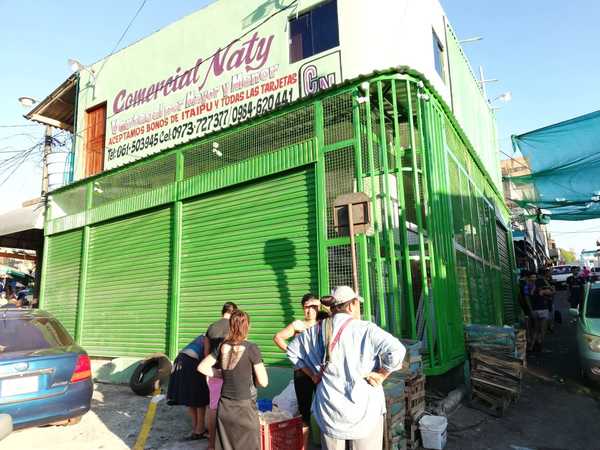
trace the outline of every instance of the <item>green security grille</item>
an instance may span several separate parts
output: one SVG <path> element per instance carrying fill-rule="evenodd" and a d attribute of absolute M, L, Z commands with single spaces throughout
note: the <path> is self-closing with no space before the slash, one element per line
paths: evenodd
<path fill-rule="evenodd" d="M 273 345 L 272 340 L 274 333 L 301 315 L 300 300 L 302 295 L 317 289 L 317 262 L 314 181 L 313 170 L 306 169 L 219 192 L 183 204 L 183 219 L 180 291 L 179 349 L 205 330 L 209 324 L 219 318 L 222 305 L 225 301 L 232 301 L 249 313 L 252 321 L 250 339 L 259 345 L 266 363 L 286 363 L 285 355 Z"/>
<path fill-rule="evenodd" d="M 501 270 L 502 290 L 502 299 L 504 315 L 504 323 L 509 324 L 515 323 L 517 318 L 517 313 L 513 297 L 512 274 L 508 244 L 507 234 L 506 230 L 499 225 L 496 225 L 496 230 L 500 263 Z"/>
<path fill-rule="evenodd" d="M 48 251 L 45 276 L 47 281 L 44 287 L 44 308 L 50 312 L 59 320 L 73 337 L 75 333 L 79 286 L 79 278 L 83 233 L 81 228 L 70 232 L 49 236 Z"/>
<path fill-rule="evenodd" d="M 169 292 L 170 231 L 171 209 L 163 209 L 158 211 L 138 215 L 117 221 L 97 225 L 91 229 L 83 320 L 83 333 L 81 344 L 92 356 L 137 356 L 144 357 L 152 353 L 165 351 L 167 339 L 167 312 Z"/>

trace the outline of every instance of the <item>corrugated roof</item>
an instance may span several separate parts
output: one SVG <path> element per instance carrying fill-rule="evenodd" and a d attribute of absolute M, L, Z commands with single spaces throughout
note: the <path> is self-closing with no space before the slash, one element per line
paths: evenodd
<path fill-rule="evenodd" d="M 77 74 L 73 74 L 68 78 L 47 97 L 36 105 L 25 117 L 30 120 L 57 128 L 65 129 L 73 133 L 74 123 L 76 94 Z"/>

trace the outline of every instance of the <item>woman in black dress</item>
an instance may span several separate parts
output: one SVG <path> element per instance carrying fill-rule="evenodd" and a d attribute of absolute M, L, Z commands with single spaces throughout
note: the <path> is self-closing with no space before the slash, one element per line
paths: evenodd
<path fill-rule="evenodd" d="M 246 341 L 249 329 L 250 320 L 248 314 L 240 310 L 236 310 L 230 315 L 229 333 L 221 345 L 203 360 L 198 367 L 198 371 L 210 377 L 223 377 L 223 383 L 217 413 L 216 450 L 260 450 L 260 429 L 256 401 L 256 390 L 255 386 L 266 387 L 268 383 L 268 377 L 261 356 L 261 352 L 256 344 Z M 220 361 L 221 369 L 213 369 L 214 363 Z"/>
<path fill-rule="evenodd" d="M 199 373 L 197 369 L 200 359 L 204 354 L 204 335 L 200 335 L 187 345 L 178 355 L 174 362 L 169 382 L 167 393 L 167 403 L 170 405 L 183 405 L 188 407 L 190 415 L 192 419 L 192 432 L 187 439 L 190 440 L 196 440 L 206 438 L 205 419 L 205 411 L 206 407 L 209 403 L 209 393 L 206 378 L 203 374 Z"/>

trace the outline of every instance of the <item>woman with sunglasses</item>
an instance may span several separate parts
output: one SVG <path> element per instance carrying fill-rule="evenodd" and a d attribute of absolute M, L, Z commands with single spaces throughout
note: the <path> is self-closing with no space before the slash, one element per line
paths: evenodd
<path fill-rule="evenodd" d="M 303 428 L 304 448 L 307 449 L 308 445 L 311 408 L 312 400 L 318 380 L 318 376 L 308 369 L 294 369 L 294 385 L 299 409 L 303 422 Z M 287 352 L 287 341 L 313 326 L 317 323 L 321 304 L 319 299 L 315 294 L 307 293 L 302 298 L 302 304 L 304 315 L 303 320 L 295 320 L 276 334 L 273 339 L 275 343 L 283 352 Z"/>

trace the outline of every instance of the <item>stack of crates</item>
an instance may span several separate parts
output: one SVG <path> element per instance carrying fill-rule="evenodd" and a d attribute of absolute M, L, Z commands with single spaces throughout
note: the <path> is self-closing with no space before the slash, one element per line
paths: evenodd
<path fill-rule="evenodd" d="M 426 400 L 425 395 L 425 376 L 423 372 L 423 368 L 421 352 L 422 345 L 422 341 L 406 340 L 402 340 L 403 345 L 407 348 L 407 355 L 405 359 L 405 363 L 401 372 L 405 378 L 405 409 L 406 413 L 404 426 L 406 438 L 407 450 L 412 450 L 420 448 L 421 444 L 421 438 L 419 430 L 418 423 L 425 411 Z"/>
<path fill-rule="evenodd" d="M 425 412 L 425 406 L 426 402 L 425 395 L 425 376 L 422 372 L 405 380 L 405 402 L 406 406 L 405 429 L 407 445 L 407 450 L 414 450 L 420 448 L 421 440 L 418 423 Z"/>
<path fill-rule="evenodd" d="M 401 340 L 407 351 L 402 368 L 390 376 L 384 385 L 384 390 L 386 397 L 387 414 L 386 419 L 386 430 L 384 442 L 384 450 L 412 450 L 420 448 L 421 439 L 418 426 L 418 422 L 425 411 L 425 377 L 423 371 L 422 357 L 420 352 L 422 345 L 421 341 L 407 340 Z"/>
<path fill-rule="evenodd" d="M 502 416 L 510 405 L 519 398 L 526 354 L 526 339 L 525 332 L 508 326 L 503 327 L 476 325 L 466 325 L 465 330 L 465 340 L 470 354 L 471 398 L 471 406 L 497 416 Z"/>
<path fill-rule="evenodd" d="M 386 401 L 386 418 L 384 440 L 384 449 L 389 450 L 406 450 L 406 435 L 404 426 L 406 413 L 405 410 L 405 386 L 403 377 L 393 373 L 384 384 L 384 390 Z"/>

